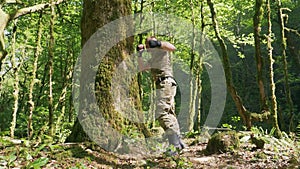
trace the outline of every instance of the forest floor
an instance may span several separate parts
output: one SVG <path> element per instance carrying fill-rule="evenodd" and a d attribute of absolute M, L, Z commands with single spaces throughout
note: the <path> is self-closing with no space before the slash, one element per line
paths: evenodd
<path fill-rule="evenodd" d="M 218 154 L 205 155 L 204 151 L 207 145 L 205 142 L 195 142 L 195 139 L 185 139 L 184 142 L 191 143 L 189 147 L 183 150 L 178 156 L 170 157 L 163 155 L 155 155 L 150 157 L 123 155 L 121 155 L 105 151 L 99 147 L 89 143 L 83 143 L 79 144 L 75 143 L 61 144 L 41 144 L 33 146 L 26 142 L 12 144 L 11 142 L 2 137 L 0 140 L 0 169 L 5 168 L 47 168 L 51 169 L 68 168 L 74 169 L 85 168 L 93 168 L 98 169 L 105 168 L 137 168 L 135 169 L 144 168 L 229 168 L 247 168 L 251 169 L 260 168 L 300 168 L 299 154 L 298 149 L 293 149 L 290 145 L 275 146 L 272 144 L 266 144 L 263 149 L 254 149 L 253 145 L 248 143 L 242 143 L 239 149 L 231 152 Z"/>

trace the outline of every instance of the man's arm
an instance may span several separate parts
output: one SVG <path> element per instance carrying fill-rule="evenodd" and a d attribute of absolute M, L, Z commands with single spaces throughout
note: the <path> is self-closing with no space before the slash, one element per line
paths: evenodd
<path fill-rule="evenodd" d="M 168 42 L 162 41 L 153 40 L 149 40 L 149 46 L 150 48 L 154 48 L 159 47 L 163 49 L 171 52 L 175 50 L 176 50 L 175 46 L 172 44 Z"/>
<path fill-rule="evenodd" d="M 176 47 L 172 44 L 171 43 L 162 41 L 161 44 L 161 48 L 168 51 L 172 52 L 176 50 Z"/>
<path fill-rule="evenodd" d="M 142 57 L 142 53 L 144 52 L 144 48 L 145 49 L 143 44 L 141 44 L 137 46 L 138 56 L 138 65 L 139 71 L 149 70 L 150 69 L 149 65 L 145 65 L 144 62 L 143 58 Z"/>

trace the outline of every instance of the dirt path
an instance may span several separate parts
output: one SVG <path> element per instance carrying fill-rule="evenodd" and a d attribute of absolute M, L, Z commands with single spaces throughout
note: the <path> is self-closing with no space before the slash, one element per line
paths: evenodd
<path fill-rule="evenodd" d="M 70 168 L 74 163 L 81 164 L 87 168 L 132 168 L 140 169 L 141 168 L 160 168 L 164 169 L 173 168 L 202 168 L 206 169 L 217 168 L 239 168 L 243 169 L 247 168 L 251 169 L 280 168 L 299 168 L 300 165 L 297 159 L 294 159 L 286 153 L 292 153 L 293 150 L 287 150 L 280 152 L 274 152 L 270 150 L 271 145 L 265 146 L 268 148 L 257 150 L 253 149 L 253 145 L 249 144 L 245 144 L 237 151 L 229 153 L 215 154 L 206 156 L 203 151 L 206 146 L 205 142 L 200 144 L 192 145 L 185 149 L 180 155 L 173 157 L 168 157 L 164 155 L 160 155 L 149 158 L 143 157 L 139 158 L 127 155 L 118 155 L 106 152 L 101 149 L 96 149 L 92 150 L 88 148 L 83 148 L 77 152 L 83 155 L 79 158 L 73 157 L 61 160 L 66 161 Z M 47 165 L 50 168 L 55 165 Z"/>
<path fill-rule="evenodd" d="M 27 165 L 27 168 L 39 168 L 56 169 L 61 168 L 84 169 L 88 168 L 103 169 L 117 168 L 124 169 L 129 169 L 160 168 L 164 169 L 175 168 L 205 168 L 203 169 L 220 168 L 262 169 L 269 168 L 300 168 L 299 153 L 297 150 L 289 149 L 285 146 L 277 147 L 271 144 L 267 144 L 264 149 L 254 149 L 253 145 L 248 143 L 242 144 L 240 149 L 229 153 L 215 154 L 207 156 L 203 151 L 206 147 L 207 143 L 198 143 L 190 146 L 182 151 L 180 155 L 173 157 L 168 157 L 164 155 L 157 155 L 150 157 L 124 155 L 120 155 L 105 151 L 96 145 L 87 143 L 83 144 L 63 144 L 57 145 L 45 144 L 37 146 L 33 148 L 29 146 L 17 145 L 0 144 L 0 169 L 9 168 L 23 168 Z"/>

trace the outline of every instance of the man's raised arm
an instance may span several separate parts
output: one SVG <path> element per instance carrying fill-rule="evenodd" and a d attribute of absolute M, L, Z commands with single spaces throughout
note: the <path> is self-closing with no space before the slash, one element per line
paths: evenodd
<path fill-rule="evenodd" d="M 163 41 L 159 41 L 153 38 L 154 39 L 152 39 L 148 41 L 149 45 L 150 48 L 154 48 L 159 47 L 163 49 L 171 52 L 175 50 L 176 50 L 175 46 L 172 44 L 168 42 Z"/>
<path fill-rule="evenodd" d="M 142 57 L 142 53 L 143 53 L 145 49 L 143 44 L 139 44 L 137 47 L 138 55 L 138 65 L 139 71 L 142 71 L 150 69 L 151 68 L 147 65 L 145 65 Z"/>

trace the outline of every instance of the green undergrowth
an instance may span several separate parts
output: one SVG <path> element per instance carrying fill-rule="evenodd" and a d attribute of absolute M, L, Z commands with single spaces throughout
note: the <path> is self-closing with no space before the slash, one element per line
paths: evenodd
<path fill-rule="evenodd" d="M 252 130 L 247 132 L 236 132 L 240 143 L 240 145 L 229 151 L 230 155 L 228 157 L 225 152 L 221 155 L 204 155 L 202 151 L 194 152 L 193 149 L 188 149 L 192 152 L 187 152 L 178 156 L 171 157 L 165 156 L 160 156 L 148 158 L 143 158 L 139 160 L 128 158 L 127 157 L 123 158 L 111 152 L 107 152 L 95 144 L 90 142 L 78 143 L 53 143 L 53 141 L 42 141 L 44 142 L 29 141 L 25 139 L 14 139 L 7 137 L 0 137 L 0 169 L 20 168 L 24 169 L 55 168 L 81 169 L 90 168 L 150 168 L 154 167 L 165 168 L 193 168 L 196 164 L 191 162 L 189 158 L 200 157 L 211 157 L 215 158 L 223 156 L 224 159 L 237 157 L 237 159 L 247 158 L 249 163 L 258 163 L 262 162 L 266 163 L 282 161 L 288 166 L 295 167 L 300 165 L 300 143 L 297 139 L 297 135 L 292 133 L 288 135 L 284 132 L 282 138 L 278 138 L 274 137 L 273 130 L 269 131 L 264 130 L 261 128 L 252 128 Z M 205 136 L 198 133 L 193 137 L 191 141 L 195 145 L 189 144 L 191 146 L 199 146 L 196 142 L 204 144 L 197 139 L 197 135 L 201 137 Z M 258 141 L 264 144 L 256 144 L 257 139 Z M 187 137 L 186 139 L 191 139 Z"/>
<path fill-rule="evenodd" d="M 30 169 L 47 168 L 48 165 L 64 168 L 85 168 L 84 165 L 81 161 L 86 161 L 83 163 L 88 163 L 96 159 L 95 157 L 87 152 L 86 147 L 82 146 L 85 144 L 63 144 L 41 143 L 36 143 L 25 140 L 21 140 L 11 139 L 7 137 L 0 137 L 0 169 L 13 168 L 21 168 Z M 74 159 L 80 159 L 77 163 Z"/>
<path fill-rule="evenodd" d="M 300 143 L 294 133 L 289 134 L 289 135 L 282 131 L 282 137 L 280 138 L 275 137 L 274 129 L 268 131 L 261 128 L 253 127 L 250 132 L 246 134 L 241 132 L 240 141 L 243 146 L 241 148 L 249 151 L 255 154 L 251 161 L 265 160 L 266 162 L 271 161 L 287 161 L 289 166 L 293 168 L 293 166 L 298 167 L 300 166 Z"/>

